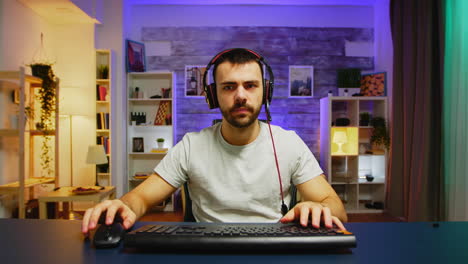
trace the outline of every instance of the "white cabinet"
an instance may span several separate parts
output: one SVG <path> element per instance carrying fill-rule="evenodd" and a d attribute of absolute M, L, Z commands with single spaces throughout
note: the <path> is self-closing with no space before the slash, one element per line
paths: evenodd
<path fill-rule="evenodd" d="M 175 102 L 172 89 L 175 87 L 175 73 L 168 71 L 156 71 L 154 72 L 128 73 L 127 80 L 127 148 L 128 157 L 127 172 L 129 184 L 129 190 L 133 189 L 152 173 L 154 168 L 166 154 L 168 150 L 175 144 Z M 172 198 L 168 201 L 156 207 L 156 209 L 172 210 Z M 157 139 L 164 139 L 163 146 L 158 146 Z"/>
<path fill-rule="evenodd" d="M 348 213 L 365 213 L 382 212 L 384 205 L 387 164 L 387 151 L 384 146 L 372 145 L 370 140 L 373 129 L 372 125 L 360 123 L 362 113 L 368 113 L 371 119 L 377 117 L 384 118 L 387 122 L 387 97 L 327 97 L 320 100 L 320 161 L 329 182 L 341 198 Z"/>

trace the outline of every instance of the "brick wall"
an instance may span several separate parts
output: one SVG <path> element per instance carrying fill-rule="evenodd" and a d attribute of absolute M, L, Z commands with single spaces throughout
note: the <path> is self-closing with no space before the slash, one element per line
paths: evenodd
<path fill-rule="evenodd" d="M 260 53 L 266 58 L 273 70 L 275 77 L 275 87 L 271 110 L 273 119 L 272 123 L 296 131 L 315 155 L 319 158 L 319 99 L 327 95 L 330 89 L 337 95 L 336 80 L 336 69 L 341 68 L 355 67 L 371 71 L 374 67 L 374 57 L 351 57 L 345 56 L 345 42 L 373 42 L 373 29 L 365 28 L 321 28 L 287 27 L 142 27 L 142 42 L 163 41 L 170 43 L 170 54 L 166 56 L 147 56 L 147 70 L 170 70 L 176 72 L 177 77 L 175 91 L 177 103 L 177 130 L 176 143 L 180 140 L 185 133 L 199 130 L 211 124 L 212 119 L 222 118 L 218 109 L 209 110 L 204 98 L 184 97 L 184 73 L 185 65 L 206 65 L 213 56 L 220 51 L 228 48 L 241 47 L 252 49 Z M 288 77 L 289 65 L 312 65 L 314 69 L 314 98 L 288 98 Z M 265 118 L 263 112 L 259 118 Z"/>

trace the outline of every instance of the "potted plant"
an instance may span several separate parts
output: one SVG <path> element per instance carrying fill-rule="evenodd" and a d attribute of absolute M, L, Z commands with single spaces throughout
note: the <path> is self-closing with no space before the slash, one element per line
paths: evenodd
<path fill-rule="evenodd" d="M 385 119 L 381 117 L 375 117 L 371 119 L 370 124 L 373 128 L 372 133 L 370 140 L 371 144 L 375 145 L 376 146 L 383 146 L 388 150 L 390 146 L 390 138 L 387 130 L 386 123 Z"/>
<path fill-rule="evenodd" d="M 164 146 L 164 140 L 165 142 L 164 138 L 158 138 L 157 140 L 158 148 L 163 148 Z"/>
<path fill-rule="evenodd" d="M 360 116 L 359 126 L 369 126 L 370 118 L 370 113 L 368 112 L 362 112 L 361 111 Z"/>
<path fill-rule="evenodd" d="M 107 65 L 99 65 L 98 68 L 98 78 L 101 79 L 108 79 L 109 75 L 108 77 L 109 71 L 109 66 Z"/>
<path fill-rule="evenodd" d="M 54 80 L 55 75 L 54 74 L 51 63 L 33 63 L 29 65 L 31 67 L 32 75 L 42 79 L 42 85 L 37 95 L 40 105 L 40 118 L 36 125 L 39 128 L 44 131 L 43 142 L 41 149 L 41 166 L 44 172 L 49 176 L 53 171 L 50 164 L 52 160 L 50 148 L 50 143 L 51 137 L 46 135 L 55 129 L 55 125 L 53 121 L 53 115 L 56 110 L 56 83 Z"/>

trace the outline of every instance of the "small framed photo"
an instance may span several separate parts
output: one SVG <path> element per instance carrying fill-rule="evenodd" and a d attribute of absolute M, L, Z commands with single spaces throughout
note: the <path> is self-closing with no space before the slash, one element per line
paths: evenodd
<path fill-rule="evenodd" d="M 14 89 L 12 92 L 12 100 L 15 104 L 19 104 L 20 102 L 20 98 L 19 91 L 18 89 Z"/>
<path fill-rule="evenodd" d="M 142 137 L 134 137 L 133 140 L 132 151 L 135 152 L 144 152 L 144 138 Z"/>
<path fill-rule="evenodd" d="M 203 76 L 206 70 L 206 64 L 205 66 L 197 65 L 186 65 L 185 68 L 185 96 L 188 97 L 204 97 L 205 95 L 204 89 L 203 86 Z"/>
<path fill-rule="evenodd" d="M 313 87 L 314 79 L 313 70 L 313 66 L 299 65 L 289 65 L 289 97 L 302 98 L 313 97 Z"/>
<path fill-rule="evenodd" d="M 386 96 L 386 72 L 378 72 L 376 73 L 362 74 L 361 79 L 361 88 L 360 86 L 361 91 L 360 93 L 364 96 Z"/>
<path fill-rule="evenodd" d="M 146 70 L 145 48 L 144 43 L 142 43 L 127 39 L 126 42 L 126 66 L 127 72 L 145 72 Z"/>

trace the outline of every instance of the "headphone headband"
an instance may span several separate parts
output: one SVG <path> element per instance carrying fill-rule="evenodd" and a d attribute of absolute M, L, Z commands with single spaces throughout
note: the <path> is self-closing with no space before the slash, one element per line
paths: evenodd
<path fill-rule="evenodd" d="M 268 109 L 270 103 L 271 103 L 273 91 L 274 81 L 274 76 L 271 68 L 263 57 L 258 53 L 252 50 L 244 48 L 230 48 L 232 49 L 227 49 L 220 52 L 213 57 L 208 64 L 205 71 L 203 75 L 203 86 L 205 93 L 206 100 L 209 105 L 210 109 L 213 109 L 219 107 L 216 91 L 216 83 L 207 84 L 207 76 L 209 71 L 212 66 L 216 64 L 220 57 L 229 52 L 236 50 L 241 50 L 246 51 L 254 55 L 261 66 L 265 66 L 269 76 L 269 80 L 265 80 L 264 76 L 262 74 L 263 90 L 263 102 Z"/>

